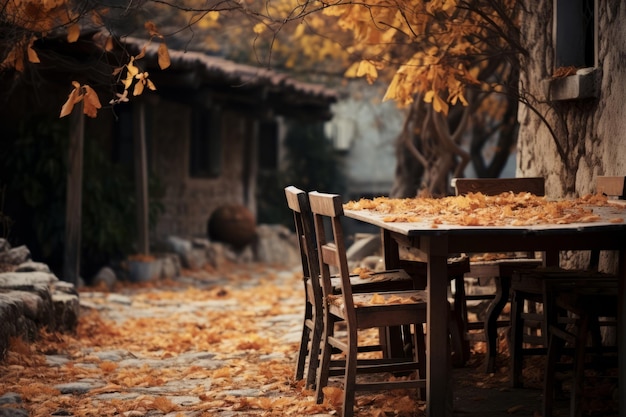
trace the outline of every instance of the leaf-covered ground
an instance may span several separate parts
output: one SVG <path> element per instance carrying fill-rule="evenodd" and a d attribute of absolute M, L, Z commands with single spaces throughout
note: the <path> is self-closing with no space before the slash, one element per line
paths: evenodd
<path fill-rule="evenodd" d="M 17 392 L 22 402 L 0 404 L 0 416 L 3 408 L 25 409 L 31 417 L 68 416 L 169 416 L 314 416 L 340 414 L 341 390 L 333 386 L 328 390 L 325 404 L 315 404 L 312 392 L 304 389 L 302 382 L 294 380 L 293 372 L 300 331 L 302 310 L 302 284 L 297 271 L 263 265 L 229 265 L 219 270 L 185 271 L 184 278 L 140 284 L 120 283 L 113 292 L 89 288 L 81 290 L 81 317 L 76 335 L 42 333 L 39 340 L 30 344 L 15 339 L 5 361 L 0 364 L 0 395 Z M 480 390 L 508 391 L 508 370 L 506 336 L 502 333 L 497 373 L 488 375 L 482 369 L 483 342 L 474 342 L 472 358 L 465 368 L 455 370 L 454 386 L 472 397 L 464 399 L 476 405 L 487 402 Z M 422 416 L 425 405 L 411 391 L 357 394 L 357 417 Z M 524 379 L 527 386 L 537 388 L 541 386 L 543 364 L 540 357 L 527 362 Z M 537 415 L 539 404 L 512 403 L 502 414 Z M 606 397 L 615 388 L 596 386 L 595 399 Z M 593 411 L 604 411 L 605 402 L 587 405 Z"/>
<path fill-rule="evenodd" d="M 42 333 L 41 339 L 31 345 L 15 339 L 6 360 L 0 364 L 0 395 L 9 392 L 19 393 L 22 404 L 6 404 L 0 407 L 24 408 L 32 417 L 58 415 L 87 416 L 175 416 L 258 415 L 267 416 L 335 414 L 340 407 L 340 389 L 331 387 L 325 404 L 316 404 L 311 391 L 305 390 L 301 382 L 294 380 L 293 374 L 302 314 L 302 289 L 297 270 L 286 271 L 265 266 L 233 266 L 220 271 L 185 271 L 185 279 L 139 284 L 122 283 L 111 293 L 88 288 L 81 291 L 81 314 L 77 335 Z M 359 416 L 411 416 L 423 414 L 423 404 L 410 393 L 398 392 L 358 396 Z M 92 387 L 86 392 L 62 393 L 57 387 L 71 382 L 85 382 Z"/>

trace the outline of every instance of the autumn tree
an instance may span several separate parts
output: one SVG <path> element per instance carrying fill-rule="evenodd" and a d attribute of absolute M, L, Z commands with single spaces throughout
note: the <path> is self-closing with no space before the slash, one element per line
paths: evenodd
<path fill-rule="evenodd" d="M 498 176 L 515 140 L 516 126 L 519 56 L 525 52 L 520 46 L 517 20 L 520 6 L 513 0 L 447 0 L 425 1 L 397 0 L 336 1 L 300 0 L 236 1 L 232 0 L 140 1 L 81 2 L 66 0 L 7 0 L 1 16 L 6 41 L 0 55 L 3 69 L 21 72 L 25 66 L 37 64 L 37 42 L 52 34 L 65 33 L 69 42 L 73 42 L 88 28 L 119 35 L 140 33 L 142 25 L 150 21 L 143 36 L 162 44 L 164 54 L 167 42 L 181 48 L 199 46 L 239 60 L 252 59 L 263 65 L 288 69 L 295 74 L 306 73 L 310 80 L 318 81 L 320 76 L 341 74 L 350 77 L 364 77 L 371 82 L 378 79 L 389 84 L 384 100 L 393 100 L 408 109 L 408 115 L 398 142 L 398 164 L 393 196 L 411 196 L 421 191 L 436 195 L 447 194 L 449 176 L 461 176 L 470 161 L 479 176 Z M 152 88 L 140 66 L 141 53 L 112 65 L 112 103 L 142 92 L 144 87 Z M 98 108 L 87 83 L 78 82 L 68 101 L 69 106 L 84 99 L 86 112 L 93 115 Z M 104 36 L 102 50 L 112 47 L 110 37 Z M 470 140 L 469 152 L 461 145 L 464 140 Z M 249 48 L 234 48 L 238 40 Z"/>
<path fill-rule="evenodd" d="M 436 195 L 448 194 L 450 176 L 461 176 L 470 162 L 479 177 L 497 177 L 504 167 L 516 138 L 518 101 L 525 99 L 518 94 L 519 57 L 526 53 L 519 45 L 518 15 L 520 11 L 517 2 L 506 0 L 441 0 L 428 2 L 371 0 L 357 3 L 339 0 L 334 2 L 276 0 L 263 2 L 244 2 L 245 21 L 254 34 L 246 43 L 257 63 L 289 70 L 296 74 L 306 74 L 309 80 L 333 80 L 327 77 L 364 77 L 370 82 L 380 80 L 388 84 L 384 100 L 394 100 L 409 111 L 397 144 L 397 178 L 391 194 L 398 197 L 409 197 L 421 192 Z M 225 14 L 197 20 L 205 30 L 194 31 L 193 40 L 212 44 L 230 33 L 241 38 L 242 18 L 235 18 L 235 27 Z M 245 59 L 239 48 L 237 59 Z"/>
<path fill-rule="evenodd" d="M 344 74 L 349 77 L 365 77 L 371 82 L 379 77 L 388 80 L 389 85 L 384 99 L 396 101 L 410 110 L 398 142 L 398 161 L 396 181 L 391 194 L 398 197 L 410 197 L 421 191 L 435 195 L 447 194 L 449 176 L 462 176 L 466 165 L 471 162 L 479 176 L 498 176 L 515 141 L 518 94 L 518 57 L 526 52 L 519 46 L 517 19 L 519 11 L 515 2 L 504 0 L 479 0 L 473 1 L 442 0 L 427 2 L 401 1 L 331 2 L 305 2 L 284 16 L 284 21 L 297 21 L 309 31 L 325 38 L 341 39 L 341 45 L 352 63 Z M 283 29 L 285 23 L 275 19 L 265 25 L 275 33 Z M 469 137 L 470 145 L 468 152 L 461 145 L 464 137 Z M 495 141 L 491 148 L 493 156 L 485 155 L 486 144 Z M 314 17 L 321 13 L 331 20 Z M 344 34 L 351 33 L 349 41 Z"/>

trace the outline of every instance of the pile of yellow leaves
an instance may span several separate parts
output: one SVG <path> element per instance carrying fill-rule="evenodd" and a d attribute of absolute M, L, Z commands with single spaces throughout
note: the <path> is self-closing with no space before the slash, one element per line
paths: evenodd
<path fill-rule="evenodd" d="M 299 331 L 304 304 L 301 276 L 265 266 L 232 266 L 216 271 L 184 271 L 185 281 L 161 281 L 119 285 L 114 294 L 88 289 L 80 291 L 82 310 L 77 335 L 42 333 L 40 340 L 30 345 L 18 339 L 14 341 L 5 361 L 0 363 L 0 393 L 17 392 L 22 398 L 23 403 L 0 406 L 26 409 L 31 417 L 58 415 L 89 416 L 137 416 L 154 415 L 185 416 L 213 416 L 222 414 L 248 416 L 297 416 L 335 414 L 341 404 L 341 388 L 331 385 L 326 390 L 326 402 L 316 405 L 313 392 L 304 389 L 303 382 L 294 380 L 295 359 L 298 345 L 293 336 L 285 343 L 285 327 L 276 324 L 282 321 L 293 331 Z M 423 405 L 405 391 L 357 396 L 358 416 L 421 416 Z M 100 381 L 101 386 L 81 394 L 62 394 L 54 387 L 58 384 L 79 381 Z M 111 360 L 101 360 L 97 352 L 126 352 L 127 357 L 145 362 L 144 366 L 125 366 Z M 202 366 L 201 362 L 185 362 L 181 357 L 206 352 L 218 366 Z M 47 355 L 58 355 L 68 359 L 53 365 L 47 364 Z M 198 401 L 180 402 L 176 398 L 196 397 Z M 120 298 L 131 300 L 129 305 L 112 302 Z M 193 310 L 194 305 L 210 306 Z M 180 387 L 180 392 L 172 391 L 173 387 Z M 245 394 L 232 395 L 233 390 Z"/>
<path fill-rule="evenodd" d="M 383 222 L 418 222 L 427 221 L 432 223 L 432 227 L 442 224 L 470 226 L 518 226 L 548 224 L 588 223 L 598 221 L 599 217 L 593 212 L 592 206 L 602 206 L 608 204 L 607 197 L 600 195 L 588 195 L 577 199 L 553 201 L 528 193 L 504 193 L 494 196 L 488 196 L 481 193 L 468 193 L 467 195 L 438 198 L 418 198 L 394 199 L 383 197 L 348 202 L 343 208 L 350 210 L 368 210 L 383 214 Z M 622 218 L 616 218 L 614 222 L 621 222 Z"/>

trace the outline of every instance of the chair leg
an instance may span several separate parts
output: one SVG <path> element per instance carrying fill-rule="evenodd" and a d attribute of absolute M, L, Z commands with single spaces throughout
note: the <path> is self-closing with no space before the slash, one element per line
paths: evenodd
<path fill-rule="evenodd" d="M 461 275 L 454 278 L 455 287 L 454 302 L 452 311 L 453 317 L 451 325 L 451 332 L 453 347 L 453 354 L 452 358 L 453 366 L 458 367 L 464 367 L 470 356 L 470 345 L 468 337 L 468 333 L 467 324 L 468 320 L 464 277 Z"/>
<path fill-rule="evenodd" d="M 323 329 L 323 319 L 316 314 L 315 318 L 313 319 L 314 327 L 310 339 L 309 362 L 306 381 L 306 389 L 315 386 L 320 363 L 320 351 Z"/>
<path fill-rule="evenodd" d="M 304 375 L 304 371 L 307 357 L 309 352 L 309 345 L 311 330 L 308 325 L 309 320 L 311 320 L 312 314 L 312 309 L 309 303 L 307 303 L 303 320 L 302 328 L 302 332 L 296 364 L 295 375 L 295 380 L 299 381 L 303 379 Z"/>
<path fill-rule="evenodd" d="M 554 404 L 555 390 L 555 382 L 556 366 L 561 354 L 564 344 L 564 340 L 550 333 L 546 361 L 546 365 L 543 390 L 543 401 L 542 405 L 543 409 L 542 417 L 552 417 L 552 413 Z"/>
<path fill-rule="evenodd" d="M 354 413 L 355 395 L 355 391 L 357 368 L 358 338 L 358 332 L 354 329 L 348 329 L 348 351 L 346 357 L 344 385 L 343 417 L 352 417 Z"/>
<path fill-rule="evenodd" d="M 426 349 L 425 336 L 422 324 L 414 324 L 415 329 L 413 334 L 414 354 L 418 362 L 418 373 L 419 371 L 418 377 L 421 379 L 426 379 Z M 420 388 L 419 391 L 420 399 L 426 402 L 426 388 Z"/>
<path fill-rule="evenodd" d="M 496 277 L 495 282 L 496 290 L 495 297 L 488 309 L 484 327 L 487 343 L 487 357 L 486 373 L 494 373 L 496 369 L 496 364 L 498 331 L 497 320 L 509 299 L 510 281 L 510 277 Z"/>
<path fill-rule="evenodd" d="M 326 317 L 324 319 L 324 328 L 322 337 L 319 369 L 317 373 L 316 394 L 316 401 L 319 405 L 323 402 L 324 398 L 323 388 L 327 386 L 329 377 L 332 351 L 332 347 L 328 342 L 328 338 L 332 337 L 334 333 L 334 323 Z"/>
<path fill-rule="evenodd" d="M 522 378 L 523 356 L 523 321 L 522 314 L 524 306 L 524 298 L 520 293 L 516 292 L 513 295 L 511 303 L 511 322 L 510 355 L 510 368 L 511 375 L 510 377 L 512 388 L 521 388 L 523 385 Z"/>
<path fill-rule="evenodd" d="M 582 416 L 582 397 L 584 386 L 585 355 L 589 325 L 589 315 L 583 313 L 578 321 L 578 332 L 576 338 L 574 365 L 574 380 L 572 386 L 571 394 L 570 417 L 578 417 Z"/>

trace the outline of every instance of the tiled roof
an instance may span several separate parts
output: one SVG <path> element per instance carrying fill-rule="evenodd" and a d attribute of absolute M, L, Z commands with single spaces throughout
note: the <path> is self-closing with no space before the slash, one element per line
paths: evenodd
<path fill-rule="evenodd" d="M 303 82 L 299 81 L 288 75 L 274 70 L 237 63 L 223 58 L 208 55 L 202 52 L 173 50 L 169 48 L 169 54 L 171 62 L 171 68 L 190 70 L 194 70 L 209 78 L 221 78 L 227 83 L 233 86 L 265 86 L 283 90 L 287 92 L 293 92 L 311 97 L 321 101 L 333 102 L 337 100 L 337 93 L 323 85 Z M 122 41 L 130 47 L 139 50 L 145 46 L 149 41 L 137 38 L 125 37 Z M 151 42 L 146 49 L 146 57 L 156 60 L 159 43 Z"/>

